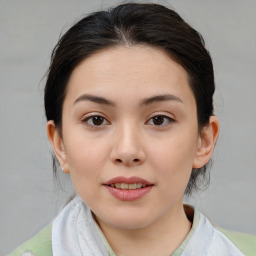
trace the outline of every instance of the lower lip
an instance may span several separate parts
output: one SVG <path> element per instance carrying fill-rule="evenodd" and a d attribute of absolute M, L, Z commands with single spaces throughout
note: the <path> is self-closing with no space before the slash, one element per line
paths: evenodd
<path fill-rule="evenodd" d="M 105 186 L 112 195 L 118 199 L 124 201 L 132 201 L 138 199 L 142 197 L 149 192 L 150 192 L 153 186 L 147 186 L 143 188 L 131 190 L 125 189 L 119 189 L 109 186 Z"/>

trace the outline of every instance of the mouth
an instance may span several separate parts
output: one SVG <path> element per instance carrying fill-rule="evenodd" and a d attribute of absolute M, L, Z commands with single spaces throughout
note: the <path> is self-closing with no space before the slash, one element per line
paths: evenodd
<path fill-rule="evenodd" d="M 122 183 L 115 183 L 113 184 L 107 185 L 112 187 L 115 188 L 125 190 L 134 190 L 144 188 L 147 186 L 148 186 L 148 185 L 140 183 L 134 183 L 130 184 Z"/>
<path fill-rule="evenodd" d="M 150 192 L 154 185 L 154 184 L 151 183 L 141 178 L 137 177 L 129 177 L 131 178 L 123 177 L 117 177 L 112 179 L 104 184 L 103 184 L 112 195 L 116 198 L 123 201 L 128 201 L 137 200 L 141 198 L 145 195 Z"/>
<path fill-rule="evenodd" d="M 111 180 L 107 181 L 104 185 L 110 186 L 114 188 L 127 190 L 127 189 L 131 190 L 144 188 L 144 187 L 148 186 L 152 186 L 154 185 L 150 182 L 146 180 L 139 177 L 134 176 L 132 177 L 126 177 L 120 176 L 118 177 L 112 178 Z"/>

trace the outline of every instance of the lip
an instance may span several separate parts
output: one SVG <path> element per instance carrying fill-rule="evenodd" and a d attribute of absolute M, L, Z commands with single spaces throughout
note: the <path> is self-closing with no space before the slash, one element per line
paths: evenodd
<path fill-rule="evenodd" d="M 123 183 L 130 184 L 139 183 L 143 184 L 148 185 L 148 186 L 153 185 L 153 184 L 146 180 L 139 177 L 133 176 L 134 177 L 130 177 L 118 176 L 120 177 L 115 177 L 103 184 L 105 185 L 109 185 L 117 183 Z"/>
<path fill-rule="evenodd" d="M 147 186 L 143 188 L 133 190 L 125 189 L 120 189 L 105 185 L 106 189 L 110 192 L 110 194 L 119 200 L 124 201 L 132 201 L 137 200 L 141 198 L 145 195 L 150 192 L 153 187 L 153 185 L 151 186 Z"/>
<path fill-rule="evenodd" d="M 113 196 L 119 200 L 124 201 L 132 201 L 137 200 L 141 198 L 145 195 L 150 192 L 154 185 L 148 181 L 139 177 L 134 177 L 136 176 L 130 177 L 126 177 L 121 176 L 113 178 L 112 179 L 103 184 L 110 193 Z M 109 186 L 112 184 L 116 184 L 117 183 L 122 183 L 129 184 L 140 183 L 144 185 L 146 185 L 146 187 L 144 187 L 132 190 L 128 189 L 121 189 Z"/>

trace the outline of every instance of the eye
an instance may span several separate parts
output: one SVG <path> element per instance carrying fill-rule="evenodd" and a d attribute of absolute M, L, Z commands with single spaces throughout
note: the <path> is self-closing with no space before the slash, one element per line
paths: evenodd
<path fill-rule="evenodd" d="M 153 117 L 149 119 L 150 120 L 146 123 L 148 124 L 158 126 L 163 126 L 168 124 L 169 122 L 174 121 L 173 119 L 164 115 L 157 115 Z"/>
<path fill-rule="evenodd" d="M 83 122 L 84 122 L 91 126 L 99 126 L 108 125 L 109 123 L 104 117 L 95 115 L 96 116 L 91 116 L 84 119 Z"/>

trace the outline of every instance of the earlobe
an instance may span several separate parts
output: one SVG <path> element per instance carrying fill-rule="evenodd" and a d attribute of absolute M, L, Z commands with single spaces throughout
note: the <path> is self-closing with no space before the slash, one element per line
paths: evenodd
<path fill-rule="evenodd" d="M 63 172 L 68 173 L 69 173 L 69 169 L 68 167 L 66 154 L 64 145 L 60 134 L 53 120 L 51 120 L 47 122 L 47 134 L 49 142 L 50 142 L 54 152 L 63 171 Z"/>
<path fill-rule="evenodd" d="M 196 153 L 194 161 L 193 168 L 197 169 L 202 167 L 209 162 L 213 152 L 215 144 L 217 140 L 219 133 L 219 122 L 216 116 L 211 116 L 210 119 L 209 124 L 203 128 L 200 135 L 198 139 L 198 144 Z"/>

